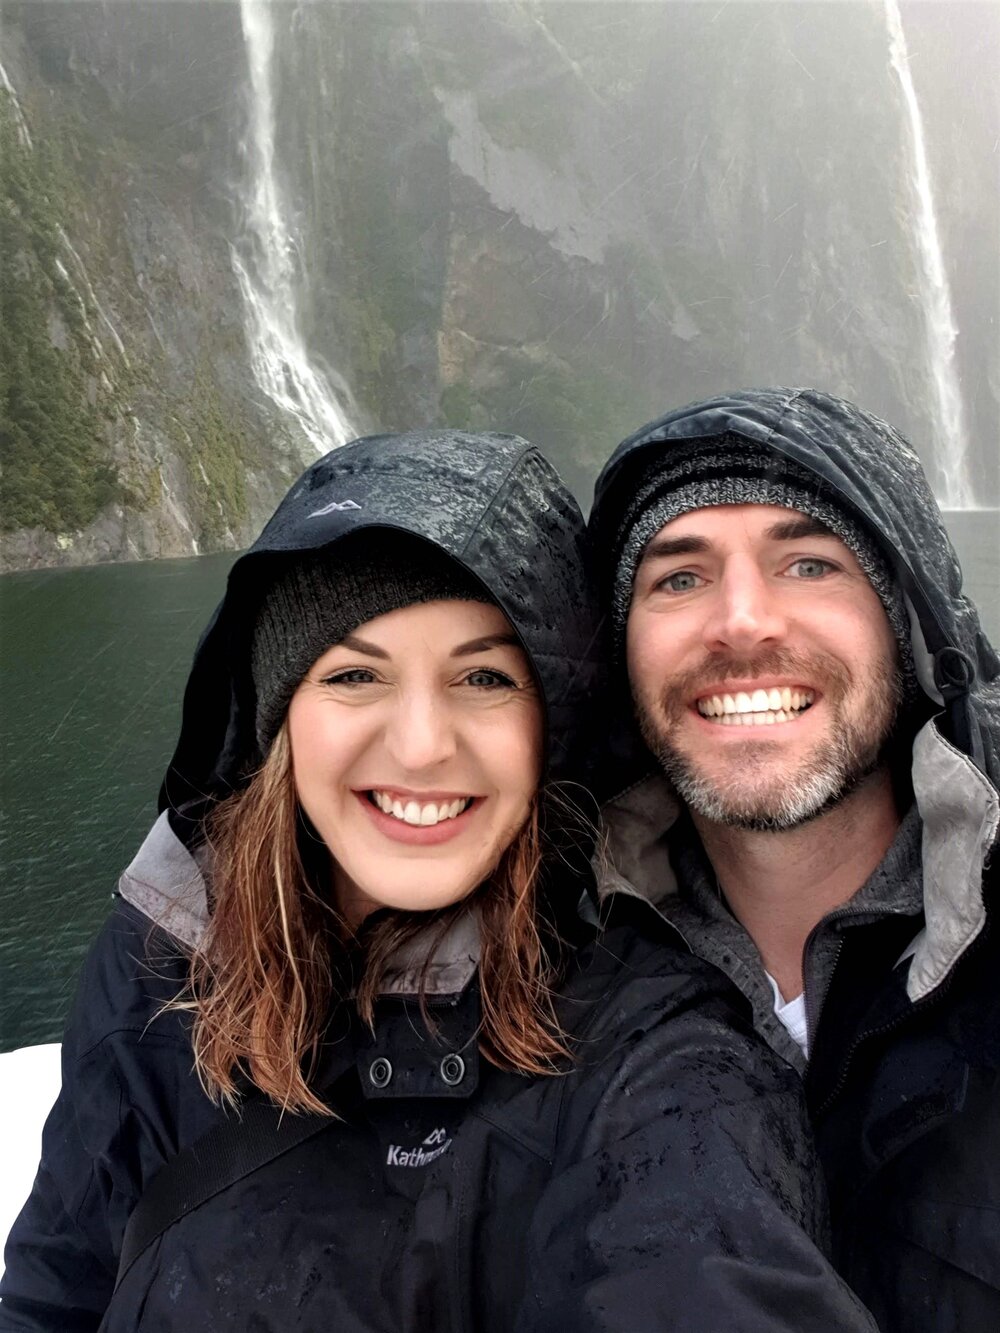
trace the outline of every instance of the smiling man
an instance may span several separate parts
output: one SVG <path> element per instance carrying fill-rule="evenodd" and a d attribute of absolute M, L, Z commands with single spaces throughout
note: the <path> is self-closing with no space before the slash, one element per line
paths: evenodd
<path fill-rule="evenodd" d="M 612 860 L 680 932 L 692 950 L 725 972 L 745 996 L 756 1028 L 803 1076 L 830 1185 L 837 1262 L 886 1329 L 910 1332 L 1000 1328 L 1000 960 L 996 925 L 1000 760 L 1000 664 L 961 588 L 959 569 L 916 455 L 891 427 L 851 405 L 816 391 L 756 390 L 683 408 L 622 443 L 598 480 L 592 523 L 623 688 L 627 680 L 640 736 L 622 719 L 613 738 L 615 792 L 606 809 Z"/>

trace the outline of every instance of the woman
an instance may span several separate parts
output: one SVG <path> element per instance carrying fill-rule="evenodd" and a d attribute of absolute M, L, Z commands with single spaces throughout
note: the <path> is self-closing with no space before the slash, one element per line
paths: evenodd
<path fill-rule="evenodd" d="M 870 1328 L 814 1245 L 822 1212 L 793 1078 L 730 1011 L 726 983 L 667 939 L 627 894 L 616 895 L 603 934 L 587 923 L 593 887 L 572 814 L 576 736 L 585 737 L 600 697 L 580 513 L 539 453 L 516 438 L 443 432 L 359 440 L 317 462 L 291 490 L 254 548 L 234 565 L 226 597 L 199 647 L 185 700 L 181 739 L 162 790 L 160 820 L 120 884 L 120 900 L 88 960 L 64 1046 L 64 1087 L 46 1127 L 41 1171 L 9 1244 L 0 1328 L 54 1330 L 436 1330 Z"/>

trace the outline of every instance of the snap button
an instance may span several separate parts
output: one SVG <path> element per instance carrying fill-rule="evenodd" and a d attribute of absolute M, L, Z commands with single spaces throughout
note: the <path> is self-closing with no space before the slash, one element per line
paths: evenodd
<path fill-rule="evenodd" d="M 369 1076 L 372 1084 L 379 1089 L 385 1088 L 391 1080 L 392 1074 L 392 1066 L 388 1059 L 379 1056 L 372 1063 L 369 1070 Z"/>
<path fill-rule="evenodd" d="M 442 1058 L 439 1069 L 442 1080 L 449 1086 L 457 1086 L 463 1079 L 465 1072 L 465 1063 L 461 1056 L 453 1053 Z"/>

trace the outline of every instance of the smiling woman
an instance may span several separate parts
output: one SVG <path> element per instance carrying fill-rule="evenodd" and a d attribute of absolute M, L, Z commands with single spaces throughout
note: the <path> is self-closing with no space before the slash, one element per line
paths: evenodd
<path fill-rule="evenodd" d="M 538 784 L 541 762 L 541 706 L 530 665 L 499 608 L 465 599 L 410 606 L 378 617 L 364 627 L 365 638 L 350 635 L 316 661 L 291 700 L 287 724 L 298 800 L 334 859 L 334 889 L 341 912 L 355 926 L 376 906 L 415 910 L 437 909 L 462 900 L 482 883 L 526 821 Z"/>
<path fill-rule="evenodd" d="M 555 1333 L 555 1329 L 774 1328 L 772 1313 L 788 1297 L 801 1333 L 872 1327 L 816 1248 L 826 1220 L 800 1094 L 790 1070 L 748 1034 L 720 975 L 697 962 L 617 883 L 606 885 L 600 926 L 579 743 L 602 692 L 581 513 L 543 457 L 518 438 L 430 432 L 357 441 L 321 458 L 292 489 L 251 551 L 239 559 L 193 663 L 178 746 L 161 791 L 161 816 L 119 884 L 119 899 L 87 961 L 63 1048 L 63 1086 L 46 1126 L 40 1171 L 7 1248 L 0 1330 L 135 1332 L 138 1328 L 342 1330 L 346 1333 Z"/>
<path fill-rule="evenodd" d="M 322 1113 L 327 1109 L 308 1086 L 301 1062 L 326 1020 L 334 982 L 316 948 L 331 928 L 310 921 L 307 905 L 320 896 L 336 940 L 354 950 L 363 927 L 365 960 L 357 981 L 361 1015 L 370 1021 L 385 963 L 406 937 L 424 931 L 428 911 L 442 930 L 471 908 L 486 925 L 478 963 L 482 978 L 504 975 L 504 1004 L 486 1009 L 480 1039 L 502 1064 L 541 1074 L 566 1052 L 545 993 L 553 972 L 534 912 L 538 857 L 543 714 L 536 674 L 511 624 L 480 581 L 454 559 L 419 536 L 368 527 L 277 569 L 254 611 L 250 652 L 257 746 L 267 758 L 248 784 L 218 806 L 205 826 L 213 852 L 214 911 L 192 960 L 191 999 L 176 1002 L 195 1009 L 194 1046 L 197 1066 L 207 1089 L 231 1098 L 237 1090 L 233 1072 L 242 1060 L 255 1070 L 255 1084 L 284 1105 Z M 273 912 L 276 859 L 288 867 L 278 879 L 281 913 Z M 311 959 L 312 968 L 291 967 L 291 959 Z"/>

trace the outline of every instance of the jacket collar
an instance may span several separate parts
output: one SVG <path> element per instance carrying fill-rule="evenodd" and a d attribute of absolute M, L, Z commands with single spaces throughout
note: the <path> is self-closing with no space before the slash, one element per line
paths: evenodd
<path fill-rule="evenodd" d="M 205 874 L 209 855 L 203 844 L 192 853 L 172 830 L 166 810 L 158 818 L 132 862 L 123 873 L 118 884 L 120 896 L 191 950 L 200 945 L 209 921 L 208 899 Z M 428 996 L 456 995 L 464 990 L 477 970 L 480 954 L 478 919 L 473 913 L 458 917 L 426 963 L 433 928 L 404 944 L 389 962 L 380 993 L 393 996 L 424 994 Z"/>
<path fill-rule="evenodd" d="M 913 746 L 912 781 L 921 822 L 924 928 L 915 942 L 906 991 L 911 1002 L 925 998 L 942 983 L 985 926 L 986 910 L 983 898 L 983 870 L 1000 828 L 1000 795 L 973 762 L 942 737 L 932 718 L 918 733 Z M 620 891 L 645 899 L 694 943 L 692 918 L 679 911 L 677 871 L 671 856 L 669 835 L 682 808 L 663 777 L 654 774 L 633 785 L 602 809 L 602 822 L 608 856 L 596 867 L 597 890 L 600 901 Z"/>

